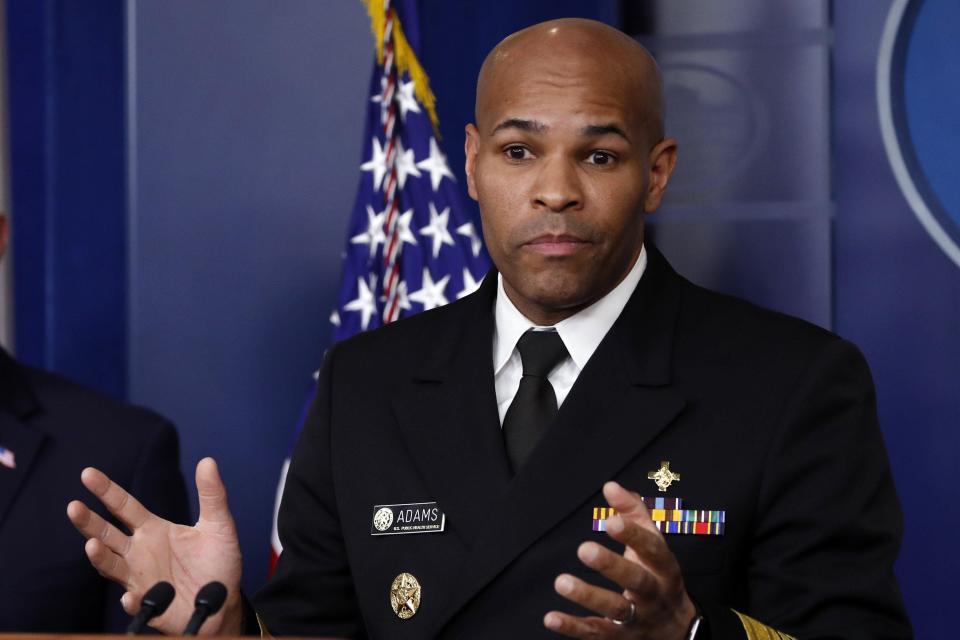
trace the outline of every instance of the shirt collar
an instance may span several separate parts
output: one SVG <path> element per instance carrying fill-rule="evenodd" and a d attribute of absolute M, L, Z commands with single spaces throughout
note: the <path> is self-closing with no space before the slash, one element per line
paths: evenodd
<path fill-rule="evenodd" d="M 629 273 L 614 289 L 588 307 L 552 326 L 560 335 L 575 365 L 582 370 L 606 334 L 619 316 L 643 275 L 647 264 L 647 254 L 645 247 L 641 247 L 641 252 Z M 541 328 L 523 315 L 506 295 L 503 285 L 502 275 L 498 274 L 498 286 L 495 307 L 494 374 L 499 373 L 509 360 L 521 335 L 531 328 Z"/>

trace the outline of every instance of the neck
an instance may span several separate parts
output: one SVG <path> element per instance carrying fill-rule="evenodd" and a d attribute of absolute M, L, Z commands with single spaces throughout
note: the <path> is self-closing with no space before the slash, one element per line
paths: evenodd
<path fill-rule="evenodd" d="M 505 278 L 503 284 L 504 292 L 515 307 L 523 316 L 538 326 L 552 326 L 588 307 L 594 300 L 565 307 L 554 307 L 532 304 L 516 293 Z"/>

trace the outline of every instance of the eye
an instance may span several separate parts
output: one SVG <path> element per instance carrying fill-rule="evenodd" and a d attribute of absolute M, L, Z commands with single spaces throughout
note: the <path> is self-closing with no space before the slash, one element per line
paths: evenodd
<path fill-rule="evenodd" d="M 504 153 L 509 160 L 518 161 L 527 159 L 531 157 L 530 150 L 521 145 L 510 145 L 504 149 Z"/>
<path fill-rule="evenodd" d="M 588 159 L 591 164 L 598 165 L 608 165 L 614 162 L 615 158 L 611 153 L 604 151 L 594 151 L 589 154 Z"/>

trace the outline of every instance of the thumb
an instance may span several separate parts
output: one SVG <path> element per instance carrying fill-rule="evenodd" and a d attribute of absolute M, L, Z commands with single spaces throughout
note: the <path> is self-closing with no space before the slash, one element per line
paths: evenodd
<path fill-rule="evenodd" d="M 234 520 L 229 510 L 226 489 L 221 479 L 216 462 L 213 458 L 207 457 L 198 462 L 195 476 L 199 502 L 199 512 L 198 525 L 207 524 L 219 527 L 229 527 L 232 531 L 234 528 Z"/>

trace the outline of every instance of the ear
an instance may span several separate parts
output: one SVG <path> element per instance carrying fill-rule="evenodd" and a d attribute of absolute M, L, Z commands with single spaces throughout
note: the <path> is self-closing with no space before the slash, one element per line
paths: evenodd
<path fill-rule="evenodd" d="M 649 161 L 649 176 L 648 187 L 644 202 L 644 212 L 651 213 L 659 207 L 666 191 L 667 186 L 677 161 L 677 141 L 672 138 L 665 138 L 651 150 Z"/>
<path fill-rule="evenodd" d="M 479 150 L 479 132 L 476 126 L 471 123 L 466 126 L 464 147 L 465 157 L 465 171 L 467 179 L 468 193 L 473 200 L 478 200 L 475 177 L 476 161 Z"/>

